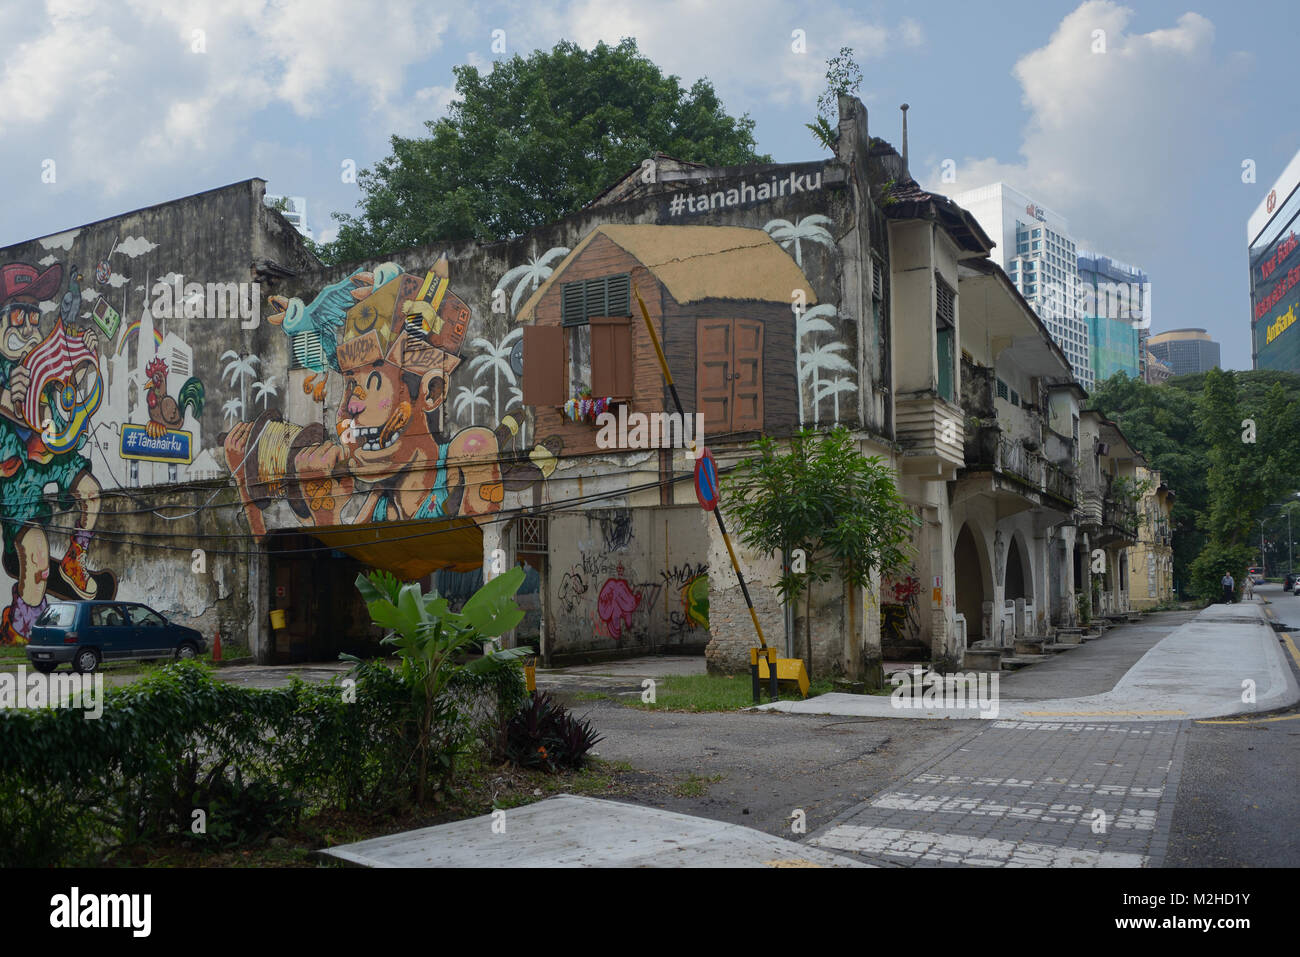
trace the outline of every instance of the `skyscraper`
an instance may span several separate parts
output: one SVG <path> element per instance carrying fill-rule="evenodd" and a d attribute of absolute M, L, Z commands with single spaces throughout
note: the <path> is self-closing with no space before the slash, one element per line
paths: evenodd
<path fill-rule="evenodd" d="M 1148 350 L 1160 361 L 1171 367 L 1173 374 L 1178 375 L 1201 372 L 1220 367 L 1220 344 L 1212 340 L 1204 328 L 1184 328 L 1153 335 L 1148 340 Z"/>
<path fill-rule="evenodd" d="M 1090 363 L 1095 383 L 1122 371 L 1131 378 L 1146 380 L 1146 346 L 1150 323 L 1150 286 L 1147 275 L 1141 269 L 1093 252 L 1080 251 L 1077 266 L 1081 289 L 1079 300 L 1089 329 Z"/>
<path fill-rule="evenodd" d="M 1085 388 L 1091 389 L 1095 381 L 1090 355 L 1089 331 L 1078 296 L 1079 282 L 1076 246 L 1065 219 L 1007 184 L 1000 182 L 954 195 L 950 198 L 973 215 L 987 234 L 998 243 L 992 255 L 1002 266 L 1023 296 L 1033 307 L 1069 360 L 1076 378 Z"/>

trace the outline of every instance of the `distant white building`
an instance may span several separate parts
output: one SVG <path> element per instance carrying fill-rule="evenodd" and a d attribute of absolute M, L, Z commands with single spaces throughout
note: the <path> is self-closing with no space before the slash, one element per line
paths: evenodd
<path fill-rule="evenodd" d="M 1088 326 L 1081 305 L 1076 245 L 1065 219 L 1007 184 L 999 183 L 952 195 L 951 199 L 974 216 L 982 228 L 997 244 L 990 256 L 1002 266 L 1025 299 L 1032 305 L 1068 358 L 1076 379 L 1089 391 L 1094 385 Z"/>
<path fill-rule="evenodd" d="M 266 194 L 264 200 L 267 206 L 275 206 L 281 202 L 285 201 L 285 208 L 280 210 L 282 214 L 297 230 L 300 234 L 309 239 L 313 238 L 307 219 L 305 197 Z"/>

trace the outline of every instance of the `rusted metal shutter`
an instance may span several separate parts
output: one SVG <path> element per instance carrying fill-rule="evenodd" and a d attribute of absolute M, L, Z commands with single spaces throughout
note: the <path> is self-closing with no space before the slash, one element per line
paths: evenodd
<path fill-rule="evenodd" d="M 565 329 L 553 326 L 525 326 L 523 330 L 523 371 L 522 378 L 523 400 L 525 405 L 539 407 L 564 405 L 566 397 L 565 380 L 567 371 L 564 343 Z"/>
<path fill-rule="evenodd" d="M 590 320 L 591 344 L 591 379 L 593 396 L 631 399 L 634 393 L 634 382 L 631 322 L 630 318 L 592 316 Z"/>

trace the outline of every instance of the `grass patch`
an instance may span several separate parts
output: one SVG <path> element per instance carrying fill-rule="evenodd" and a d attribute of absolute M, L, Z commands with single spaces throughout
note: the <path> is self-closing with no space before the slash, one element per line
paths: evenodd
<path fill-rule="evenodd" d="M 751 677 L 747 675 L 706 675 L 669 676 L 657 682 L 655 689 L 656 697 L 653 703 L 643 702 L 639 696 L 630 696 L 625 702 L 628 706 L 649 710 L 662 710 L 696 712 L 731 711 L 753 706 Z M 810 684 L 809 698 L 832 691 L 831 679 L 818 679 Z M 801 700 L 801 696 L 796 692 L 780 694 L 780 700 Z M 769 700 L 764 687 L 762 701 Z"/>
<path fill-rule="evenodd" d="M 723 775 L 719 774 L 707 776 L 698 775 L 691 773 L 675 785 L 674 792 L 680 797 L 701 797 L 705 795 L 712 784 L 722 780 Z"/>
<path fill-rule="evenodd" d="M 571 696 L 573 701 L 586 701 L 613 700 L 614 697 L 604 692 L 582 692 Z"/>

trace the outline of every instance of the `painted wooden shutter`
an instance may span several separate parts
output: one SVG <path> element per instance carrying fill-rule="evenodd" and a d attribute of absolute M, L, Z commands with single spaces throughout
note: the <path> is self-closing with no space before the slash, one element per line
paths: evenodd
<path fill-rule="evenodd" d="M 700 319 L 697 325 L 697 359 L 696 410 L 686 409 L 686 413 L 697 412 L 704 414 L 706 432 L 713 433 L 731 432 L 733 359 L 733 321 L 729 319 Z"/>
<path fill-rule="evenodd" d="M 763 425 L 763 324 L 756 320 L 736 319 L 733 334 L 733 360 L 732 431 L 742 431 L 761 430 Z"/>
<path fill-rule="evenodd" d="M 606 317 L 592 316 L 590 320 L 591 346 L 591 379 L 593 396 L 631 399 L 634 393 L 633 350 L 630 318 L 621 317 Z"/>
<path fill-rule="evenodd" d="M 522 384 L 524 404 L 537 407 L 562 406 L 566 399 L 565 379 L 567 372 L 564 344 L 565 329 L 555 326 L 532 326 L 523 327 L 523 365 Z"/>

